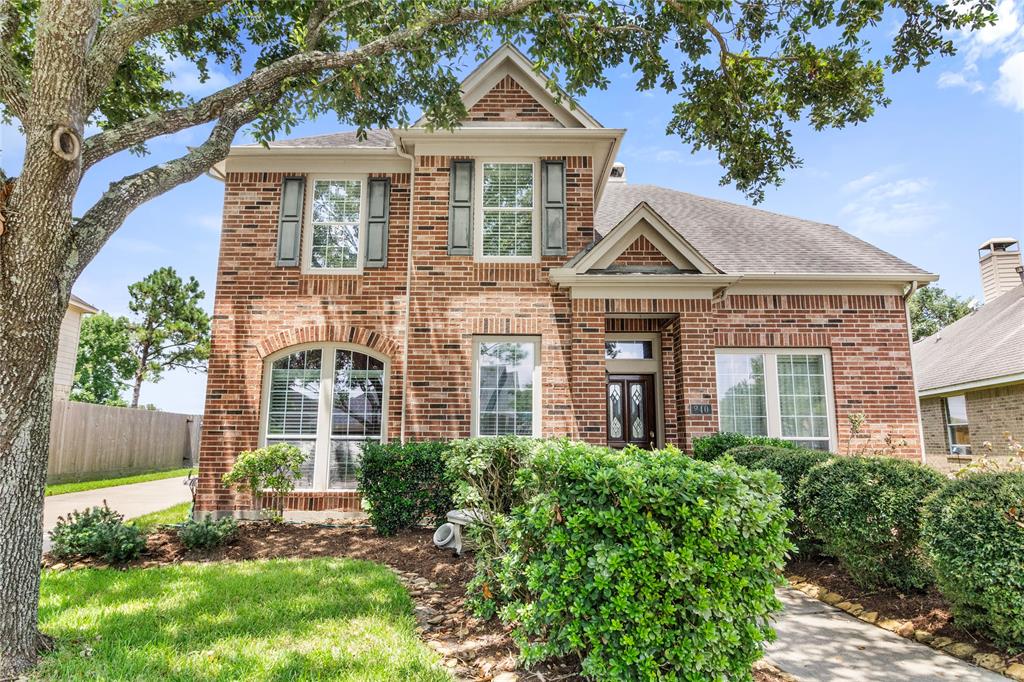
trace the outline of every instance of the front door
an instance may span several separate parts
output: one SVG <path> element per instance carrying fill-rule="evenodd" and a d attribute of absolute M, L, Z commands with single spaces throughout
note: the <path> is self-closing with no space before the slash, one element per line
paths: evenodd
<path fill-rule="evenodd" d="M 607 405 L 607 425 L 608 443 L 610 447 L 621 448 L 631 444 L 648 450 L 656 445 L 653 398 L 654 376 L 649 374 L 629 375 L 619 375 L 609 374 L 606 393 Z"/>

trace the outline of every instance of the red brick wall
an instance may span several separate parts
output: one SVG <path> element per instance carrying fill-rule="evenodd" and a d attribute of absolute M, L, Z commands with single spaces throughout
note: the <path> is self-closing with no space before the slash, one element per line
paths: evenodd
<path fill-rule="evenodd" d="M 652 243 L 645 236 L 641 235 L 614 260 L 613 265 L 620 266 L 645 266 L 674 267 L 673 263 Z"/>
<path fill-rule="evenodd" d="M 511 76 L 506 76 L 469 109 L 467 120 L 476 122 L 499 121 L 555 122 L 555 117 Z"/>

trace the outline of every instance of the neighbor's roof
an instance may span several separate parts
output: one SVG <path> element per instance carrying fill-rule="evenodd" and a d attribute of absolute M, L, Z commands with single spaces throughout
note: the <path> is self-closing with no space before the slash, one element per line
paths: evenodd
<path fill-rule="evenodd" d="M 94 313 L 98 312 L 98 309 L 72 293 L 69 299 L 69 307 L 74 307 L 86 313 Z"/>
<path fill-rule="evenodd" d="M 965 317 L 913 345 L 913 356 L 918 392 L 938 392 L 943 389 L 984 382 L 991 385 L 1015 375 L 1024 375 L 1024 283 L 998 297 Z"/>
<path fill-rule="evenodd" d="M 835 226 L 792 217 L 652 185 L 609 182 L 595 216 L 595 229 L 602 235 L 608 233 L 642 201 L 646 202 L 710 262 L 726 274 L 780 273 L 793 274 L 905 274 L 910 279 L 929 275 L 925 271 L 847 233 Z"/>
<path fill-rule="evenodd" d="M 386 149 L 395 147 L 394 140 L 390 131 L 383 129 L 367 129 L 365 139 L 360 140 L 356 131 L 349 131 L 283 140 L 274 140 L 267 145 L 271 148 L 287 148 L 360 149 Z M 263 145 L 251 144 L 249 145 L 237 145 L 241 147 L 259 147 Z"/>

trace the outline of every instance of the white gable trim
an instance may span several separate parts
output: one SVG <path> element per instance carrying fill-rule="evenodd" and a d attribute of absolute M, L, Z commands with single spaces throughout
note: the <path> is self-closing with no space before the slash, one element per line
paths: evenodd
<path fill-rule="evenodd" d="M 645 236 L 679 269 L 696 269 L 699 274 L 718 274 L 718 270 L 686 240 L 675 230 L 646 202 L 641 202 L 609 232 L 585 255 L 571 268 L 575 274 L 583 274 L 592 269 L 602 269 L 613 263 L 639 236 Z"/>
<path fill-rule="evenodd" d="M 470 109 L 488 93 L 506 76 L 510 76 L 547 109 L 563 128 L 599 128 L 604 127 L 579 105 L 570 107 L 565 103 L 567 96 L 560 103 L 548 89 L 546 80 L 535 72 L 529 59 L 515 47 L 509 44 L 504 44 L 473 70 L 461 83 L 465 108 Z M 424 126 L 427 120 L 423 117 L 416 122 L 415 127 Z M 539 123 L 534 127 L 544 127 L 544 123 Z"/>

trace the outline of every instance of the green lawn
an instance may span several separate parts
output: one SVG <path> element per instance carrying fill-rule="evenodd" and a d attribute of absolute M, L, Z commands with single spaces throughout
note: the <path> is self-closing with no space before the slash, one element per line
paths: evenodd
<path fill-rule="evenodd" d="M 187 520 L 192 504 L 191 502 L 184 502 L 165 509 L 149 513 L 142 516 L 131 519 L 128 523 L 137 527 L 145 533 L 149 533 L 157 526 L 183 523 Z"/>
<path fill-rule="evenodd" d="M 378 680 L 451 681 L 433 653 L 415 636 L 411 599 L 388 568 L 370 562 L 340 559 L 254 561 L 127 570 L 95 569 L 43 573 L 40 604 L 40 629 L 57 639 L 57 650 L 44 656 L 33 676 L 40 680 Z"/>
<path fill-rule="evenodd" d="M 177 469 L 152 472 L 122 477 L 56 484 L 46 486 L 45 496 L 49 496 L 131 484 L 177 477 L 184 477 L 195 468 L 181 468 Z"/>

